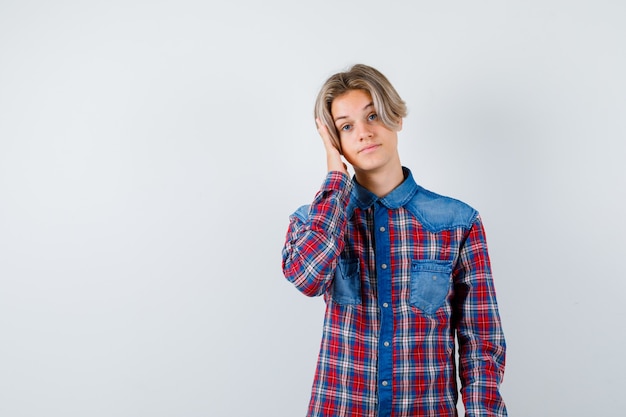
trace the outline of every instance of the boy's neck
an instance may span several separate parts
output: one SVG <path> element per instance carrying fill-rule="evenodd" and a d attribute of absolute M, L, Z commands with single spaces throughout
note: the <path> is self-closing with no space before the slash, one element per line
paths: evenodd
<path fill-rule="evenodd" d="M 359 184 L 380 198 L 384 197 L 392 191 L 404 181 L 404 173 L 401 164 L 396 164 L 398 165 L 382 171 L 368 172 L 361 171 L 355 173 L 356 179 Z"/>

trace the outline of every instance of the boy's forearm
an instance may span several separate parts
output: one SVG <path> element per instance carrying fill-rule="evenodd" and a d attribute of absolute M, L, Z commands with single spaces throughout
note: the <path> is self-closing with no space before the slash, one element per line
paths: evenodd
<path fill-rule="evenodd" d="M 322 187 L 306 213 L 298 212 L 291 216 L 290 223 L 283 252 L 283 272 L 286 278 L 294 284 L 300 291 L 309 296 L 315 296 L 323 294 L 330 284 L 337 264 L 337 260 L 344 246 L 344 234 L 347 222 L 346 211 L 349 199 L 351 184 L 347 175 L 339 172 L 331 172 L 327 176 Z"/>
<path fill-rule="evenodd" d="M 473 340 L 460 348 L 460 377 L 462 385 L 461 391 L 467 417 L 481 416 L 506 417 L 507 413 L 506 407 L 500 393 L 500 386 L 504 365 L 504 346 L 499 344 L 490 346 L 486 341 Z"/>

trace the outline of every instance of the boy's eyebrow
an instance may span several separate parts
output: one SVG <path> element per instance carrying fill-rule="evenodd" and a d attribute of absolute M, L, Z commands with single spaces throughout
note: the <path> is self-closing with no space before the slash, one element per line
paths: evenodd
<path fill-rule="evenodd" d="M 349 117 L 347 116 L 339 116 L 335 118 L 334 117 L 334 122 L 336 122 L 341 119 L 345 119 Z M 370 102 L 370 103 L 365 106 L 364 106 L 362 110 L 364 110 L 368 109 L 368 108 L 373 106 L 373 102 Z"/>

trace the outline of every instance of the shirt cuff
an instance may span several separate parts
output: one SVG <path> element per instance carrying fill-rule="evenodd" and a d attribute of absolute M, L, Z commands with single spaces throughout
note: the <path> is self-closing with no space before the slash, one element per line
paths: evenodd
<path fill-rule="evenodd" d="M 323 195 L 329 192 L 337 192 L 336 196 L 339 200 L 348 201 L 353 185 L 352 181 L 349 176 L 345 173 L 338 171 L 330 171 L 327 175 L 323 183 L 319 194 Z"/>

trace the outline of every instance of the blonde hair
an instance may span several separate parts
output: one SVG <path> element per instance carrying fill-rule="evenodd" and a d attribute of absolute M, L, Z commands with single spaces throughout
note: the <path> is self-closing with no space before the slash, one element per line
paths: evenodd
<path fill-rule="evenodd" d="M 351 90 L 364 90 L 370 94 L 376 111 L 382 123 L 391 130 L 399 130 L 401 126 L 401 121 L 407 114 L 406 105 L 392 85 L 384 75 L 372 67 L 361 64 L 356 64 L 347 71 L 334 74 L 323 85 L 317 97 L 314 110 L 315 119 L 320 119 L 321 123 L 326 126 L 335 146 L 341 151 L 340 141 L 331 112 L 331 107 L 333 100 Z"/>

